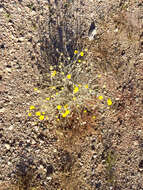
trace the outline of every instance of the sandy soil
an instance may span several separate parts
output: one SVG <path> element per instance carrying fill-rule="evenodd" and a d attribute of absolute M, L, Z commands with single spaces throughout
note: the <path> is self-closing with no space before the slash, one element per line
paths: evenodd
<path fill-rule="evenodd" d="M 38 101 L 41 95 L 33 90 L 35 87 L 40 89 L 41 76 L 41 68 L 39 60 L 43 58 L 41 55 L 39 31 L 42 33 L 39 22 L 45 23 L 46 17 L 49 13 L 48 5 L 48 1 L 24 0 L 1 0 L 0 3 L 0 177 L 1 189 L 15 189 L 18 187 L 14 185 L 18 181 L 20 189 L 30 189 L 29 185 L 35 189 L 41 189 L 56 190 L 60 189 L 75 190 L 93 190 L 97 189 L 104 190 L 143 190 L 143 99 L 143 2 L 140 0 L 113 0 L 109 1 L 101 0 L 96 1 L 92 0 L 75 1 L 75 6 L 72 11 L 79 7 L 80 9 L 78 16 L 82 21 L 83 39 L 83 43 L 87 45 L 89 50 L 88 60 L 97 64 L 97 74 L 99 89 L 99 93 L 104 97 L 103 101 L 97 101 L 98 106 L 97 117 L 94 124 L 89 122 L 86 130 L 76 131 L 72 129 L 57 131 L 56 127 L 51 127 L 45 122 L 35 121 L 33 117 L 27 118 L 27 111 L 30 105 Z M 93 20 L 97 22 L 98 32 L 97 39 L 90 41 L 87 37 L 90 25 Z M 113 104 L 108 108 L 106 100 L 109 96 L 112 100 Z M 52 6 L 56 6 L 52 1 Z"/>

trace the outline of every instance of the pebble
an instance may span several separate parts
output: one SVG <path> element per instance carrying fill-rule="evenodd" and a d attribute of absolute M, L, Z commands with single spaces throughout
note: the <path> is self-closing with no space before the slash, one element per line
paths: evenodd
<path fill-rule="evenodd" d="M 10 74 L 12 70 L 12 68 L 7 68 L 9 67 L 5 68 L 5 70 L 7 70 Z"/>
<path fill-rule="evenodd" d="M 18 41 L 24 42 L 22 41 L 24 41 L 24 37 L 20 37 L 19 39 L 18 37 Z"/>
<path fill-rule="evenodd" d="M 13 130 L 14 126 L 12 124 L 9 128 L 9 130 Z"/>
<path fill-rule="evenodd" d="M 5 144 L 6 149 L 9 150 L 10 150 L 10 145 L 9 144 Z"/>
<path fill-rule="evenodd" d="M 6 110 L 6 108 L 2 107 L 4 108 L 0 108 L 0 113 L 4 113 Z"/>
<path fill-rule="evenodd" d="M 51 177 L 47 177 L 48 180 L 51 180 L 53 178 Z"/>
<path fill-rule="evenodd" d="M 140 144 L 136 141 L 134 141 L 134 145 L 136 146 Z"/>
<path fill-rule="evenodd" d="M 32 145 L 36 144 L 35 140 L 32 140 L 31 143 Z"/>
<path fill-rule="evenodd" d="M 8 165 L 12 165 L 12 163 L 8 161 Z"/>
<path fill-rule="evenodd" d="M 118 32 L 118 28 L 117 27 L 114 31 L 116 34 Z"/>

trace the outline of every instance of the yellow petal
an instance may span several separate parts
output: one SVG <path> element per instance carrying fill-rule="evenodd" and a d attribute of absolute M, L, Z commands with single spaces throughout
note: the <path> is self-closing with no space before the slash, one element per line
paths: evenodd
<path fill-rule="evenodd" d="M 67 115 L 71 112 L 69 110 L 66 110 L 65 114 Z"/>
<path fill-rule="evenodd" d="M 77 54 L 79 52 L 76 50 L 75 49 L 74 54 Z"/>
<path fill-rule="evenodd" d="M 31 105 L 30 108 L 30 110 L 35 109 L 35 106 Z"/>
<path fill-rule="evenodd" d="M 109 106 L 113 104 L 112 103 L 111 99 L 109 99 L 108 98 L 107 103 Z"/>
<path fill-rule="evenodd" d="M 40 116 L 42 114 L 39 112 L 34 113 L 37 115 L 35 116 Z"/>
<path fill-rule="evenodd" d="M 82 52 L 79 54 L 82 56 L 85 54 Z"/>
<path fill-rule="evenodd" d="M 58 105 L 57 108 L 59 111 L 61 109 L 61 105 Z"/>
<path fill-rule="evenodd" d="M 101 100 L 103 99 L 103 96 L 100 96 L 98 97 L 100 101 Z"/>
<path fill-rule="evenodd" d="M 32 113 L 28 113 L 29 118 L 31 115 L 32 117 Z"/>
<path fill-rule="evenodd" d="M 61 114 L 63 115 L 61 116 L 66 117 L 66 114 L 64 113 Z"/>
<path fill-rule="evenodd" d="M 74 88 L 74 93 L 77 93 L 79 90 L 79 88 L 77 87 Z"/>
<path fill-rule="evenodd" d="M 66 76 L 68 77 L 66 78 L 71 79 L 71 75 L 70 74 Z"/>
<path fill-rule="evenodd" d="M 43 120 L 44 119 L 44 115 L 42 115 L 38 118 L 41 120 Z"/>

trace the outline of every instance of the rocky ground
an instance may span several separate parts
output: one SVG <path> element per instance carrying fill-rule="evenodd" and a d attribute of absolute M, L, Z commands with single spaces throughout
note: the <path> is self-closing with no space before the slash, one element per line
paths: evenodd
<path fill-rule="evenodd" d="M 40 49 L 39 32 L 42 32 L 38 22 L 45 21 L 45 15 L 49 15 L 49 1 L 11 0 L 1 0 L 0 3 L 0 179 L 1 189 L 41 189 L 56 190 L 60 189 L 75 190 L 93 190 L 98 189 L 103 190 L 143 190 L 143 106 L 143 34 L 143 2 L 140 0 L 113 0 L 109 1 L 101 0 L 96 1 L 92 0 L 74 1 L 62 1 L 63 4 L 67 2 L 73 4 L 73 13 L 77 8 L 81 8 L 76 16 L 82 20 L 83 39 L 83 43 L 87 45 L 89 51 L 88 60 L 97 65 L 97 77 L 99 88 L 99 94 L 103 95 L 103 101 L 97 101 L 98 108 L 97 111 L 97 117 L 94 124 L 89 122 L 86 129 L 78 129 L 58 130 L 54 127 L 49 126 L 46 122 L 37 121 L 33 118 L 26 117 L 30 105 L 35 103 L 40 98 L 40 94 L 33 90 L 40 87 L 40 82 L 42 78 L 38 60 L 42 57 Z M 87 36 L 91 22 L 96 20 L 98 31 L 97 38 L 90 42 Z M 112 99 L 113 104 L 109 107 L 104 100 L 109 97 Z M 50 4 L 57 9 L 53 2 Z"/>

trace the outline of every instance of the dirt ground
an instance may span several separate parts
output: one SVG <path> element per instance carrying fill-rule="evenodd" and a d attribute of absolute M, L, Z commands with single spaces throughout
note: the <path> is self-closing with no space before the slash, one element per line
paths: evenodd
<path fill-rule="evenodd" d="M 82 26 L 83 34 L 83 43 L 87 45 L 89 52 L 87 59 L 97 65 L 97 69 L 98 93 L 103 96 L 103 101 L 97 101 L 98 108 L 97 111 L 97 117 L 94 124 L 87 118 L 87 125 L 85 129 L 81 129 L 75 130 L 74 128 L 57 130 L 55 126 L 51 127 L 44 121 L 36 121 L 31 117 L 26 117 L 29 106 L 34 104 L 40 98 L 40 94 L 33 90 L 40 87 L 40 83 L 42 76 L 38 61 L 41 57 L 39 34 L 39 22 L 36 20 L 38 15 L 40 21 L 45 21 L 45 16 L 48 12 L 49 1 L 23 0 L 1 0 L 0 3 L 0 185 L 0 189 L 4 190 L 11 189 L 19 189 L 76 190 L 143 190 L 143 81 L 143 0 L 99 0 L 67 1 L 74 4 L 73 10 L 79 9 L 80 18 L 83 22 Z M 97 25 L 97 38 L 91 41 L 87 37 L 89 28 L 92 21 L 96 21 Z M 112 98 L 112 106 L 107 106 L 106 101 L 107 98 Z M 51 4 L 56 7 L 53 0 Z M 67 3 L 66 0 L 61 3 Z"/>

